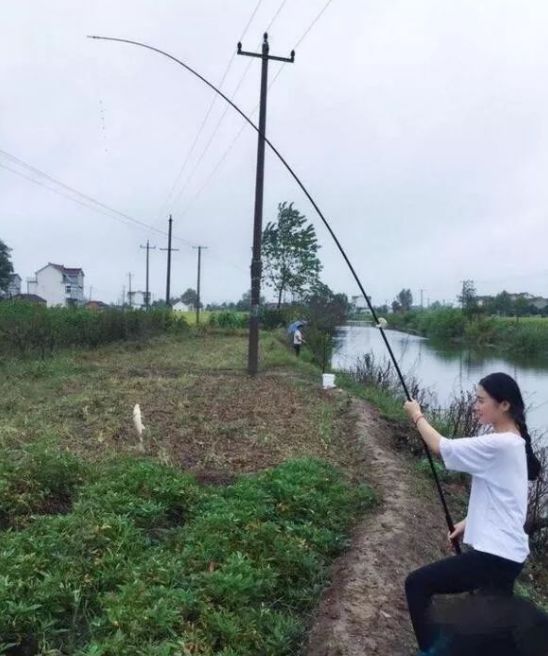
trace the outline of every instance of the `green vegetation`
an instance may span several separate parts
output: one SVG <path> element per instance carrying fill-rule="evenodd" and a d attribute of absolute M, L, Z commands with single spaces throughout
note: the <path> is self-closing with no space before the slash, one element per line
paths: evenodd
<path fill-rule="evenodd" d="M 6 291 L 13 271 L 13 266 L 10 255 L 11 250 L 0 238 L 0 294 Z"/>
<path fill-rule="evenodd" d="M 437 341 L 461 341 L 474 346 L 494 346 L 504 349 L 511 350 L 515 353 L 532 354 L 548 354 L 548 318 L 538 317 L 515 318 L 486 316 L 482 315 L 469 317 L 459 309 L 451 308 L 441 308 L 436 310 L 414 311 L 391 314 L 387 317 L 390 327 L 423 335 Z"/>
<path fill-rule="evenodd" d="M 208 325 L 225 329 L 243 329 L 247 328 L 249 321 L 249 313 L 230 311 L 222 311 L 220 312 L 211 313 L 208 320 Z"/>
<path fill-rule="evenodd" d="M 314 226 L 294 208 L 292 203 L 283 202 L 278 205 L 278 215 L 275 222 L 268 222 L 263 232 L 262 239 L 262 254 L 264 261 L 264 269 L 263 276 L 266 284 L 270 286 L 277 295 L 277 307 L 280 307 L 286 293 L 290 293 L 294 297 L 301 297 L 318 282 L 322 266 L 317 255 L 319 248 Z"/>
<path fill-rule="evenodd" d="M 94 347 L 114 341 L 143 339 L 172 330 L 184 330 L 186 325 L 183 320 L 178 320 L 168 311 L 163 310 L 141 311 L 124 311 L 112 309 L 100 311 L 70 308 L 47 308 L 41 305 L 15 301 L 2 301 L 0 305 L 0 356 L 50 355 L 59 348 L 74 347 Z"/>
<path fill-rule="evenodd" d="M 65 654 L 72 656 L 222 656 L 288 655 L 297 653 L 312 609 L 325 582 L 329 564 L 346 544 L 351 523 L 373 503 L 372 493 L 364 486 L 350 436 L 346 397 L 321 395 L 317 368 L 296 358 L 274 335 L 263 334 L 260 345 L 262 372 L 255 380 L 243 375 L 248 340 L 243 335 L 188 331 L 141 342 L 119 342 L 92 350 L 66 349 L 46 359 L 7 359 L 0 364 L 0 541 L 0 653 Z M 143 454 L 131 420 L 134 403 L 140 403 L 145 427 Z"/>
<path fill-rule="evenodd" d="M 259 653 L 292 654 L 302 639 L 306 612 L 311 609 L 324 582 L 329 562 L 345 544 L 346 532 L 353 519 L 373 502 L 368 489 L 348 485 L 330 465 L 311 459 L 288 462 L 254 476 L 244 477 L 226 488 L 200 487 L 192 477 L 148 460 L 118 459 L 87 470 L 78 468 L 79 477 L 60 491 L 57 477 L 75 464 L 69 456 L 46 452 L 45 467 L 35 466 L 30 474 L 19 467 L 20 461 L 42 462 L 24 452 L 9 454 L 13 462 L 4 471 L 10 492 L 4 491 L 2 502 L 10 524 L 19 526 L 0 535 L 0 632 L 3 642 L 0 653 L 5 653 L 9 645 L 24 645 L 35 653 L 61 653 L 85 656 L 140 656 L 182 654 L 253 656 Z M 35 514 L 46 495 L 53 499 L 55 494 L 70 495 L 72 509 L 64 514 Z M 30 488 L 27 520 L 21 526 L 20 484 Z"/>

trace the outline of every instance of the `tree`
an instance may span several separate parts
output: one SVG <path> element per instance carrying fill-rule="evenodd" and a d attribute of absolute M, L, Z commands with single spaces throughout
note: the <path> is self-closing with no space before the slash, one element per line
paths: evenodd
<path fill-rule="evenodd" d="M 318 281 L 312 288 L 305 298 L 307 316 L 310 321 L 320 329 L 324 331 L 333 332 L 336 327 L 345 323 L 347 317 L 351 307 L 346 294 L 342 293 L 335 293 L 324 283 Z"/>
<path fill-rule="evenodd" d="M 241 298 L 235 305 L 236 311 L 249 311 L 251 308 L 251 291 L 249 290 L 243 294 Z M 261 296 L 259 305 L 260 304 L 261 306 L 265 304 L 265 298 Z"/>
<path fill-rule="evenodd" d="M 262 237 L 262 250 L 264 261 L 264 268 L 263 275 L 267 282 L 277 293 L 277 307 L 280 307 L 284 293 L 289 291 L 295 296 L 302 296 L 317 280 L 322 267 L 317 255 L 319 247 L 314 227 L 307 223 L 306 217 L 293 208 L 293 203 L 284 202 L 278 205 L 278 213 L 277 222 L 269 222 L 265 228 Z"/>
<path fill-rule="evenodd" d="M 395 299 L 402 311 L 408 311 L 411 309 L 413 302 L 413 297 L 410 289 L 402 289 L 398 294 Z M 394 308 L 394 303 L 392 305 Z"/>
<path fill-rule="evenodd" d="M 13 267 L 10 256 L 11 249 L 0 239 L 0 292 L 6 292 L 13 272 Z"/>
<path fill-rule="evenodd" d="M 480 310 L 477 299 L 476 291 L 474 283 L 472 280 L 465 280 L 463 283 L 462 292 L 458 299 L 465 314 L 470 317 L 476 315 Z"/>
<path fill-rule="evenodd" d="M 187 305 L 196 308 L 198 300 L 198 296 L 196 290 L 192 289 L 193 288 L 189 288 L 181 295 L 180 300 Z M 200 301 L 200 309 L 203 307 Z"/>

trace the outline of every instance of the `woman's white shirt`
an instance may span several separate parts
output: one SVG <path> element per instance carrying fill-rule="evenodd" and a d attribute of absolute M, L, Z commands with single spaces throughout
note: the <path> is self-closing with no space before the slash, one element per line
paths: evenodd
<path fill-rule="evenodd" d="M 493 554 L 520 563 L 526 560 L 529 553 L 529 541 L 524 529 L 527 511 L 528 490 L 527 461 L 524 438 L 513 433 L 493 433 L 477 437 L 449 439 L 442 437 L 440 445 L 441 456 L 448 470 L 472 474 L 472 483 L 463 541 L 477 550 Z"/>

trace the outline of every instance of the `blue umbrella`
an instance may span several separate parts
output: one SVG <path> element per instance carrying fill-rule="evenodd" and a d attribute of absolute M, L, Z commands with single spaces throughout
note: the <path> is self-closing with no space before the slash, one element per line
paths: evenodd
<path fill-rule="evenodd" d="M 293 322 L 288 326 L 287 331 L 288 335 L 290 335 L 294 333 L 297 329 L 304 325 L 306 325 L 307 322 L 303 320 L 298 320 Z"/>

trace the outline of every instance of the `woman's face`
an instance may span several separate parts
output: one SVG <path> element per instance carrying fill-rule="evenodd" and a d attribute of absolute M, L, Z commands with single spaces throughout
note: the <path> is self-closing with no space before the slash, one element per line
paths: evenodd
<path fill-rule="evenodd" d="M 474 411 L 478 420 L 481 425 L 493 425 L 497 423 L 502 419 L 507 417 L 509 406 L 508 402 L 504 401 L 501 404 L 490 396 L 481 385 L 477 385 L 476 390 L 476 400 L 474 406 Z"/>

